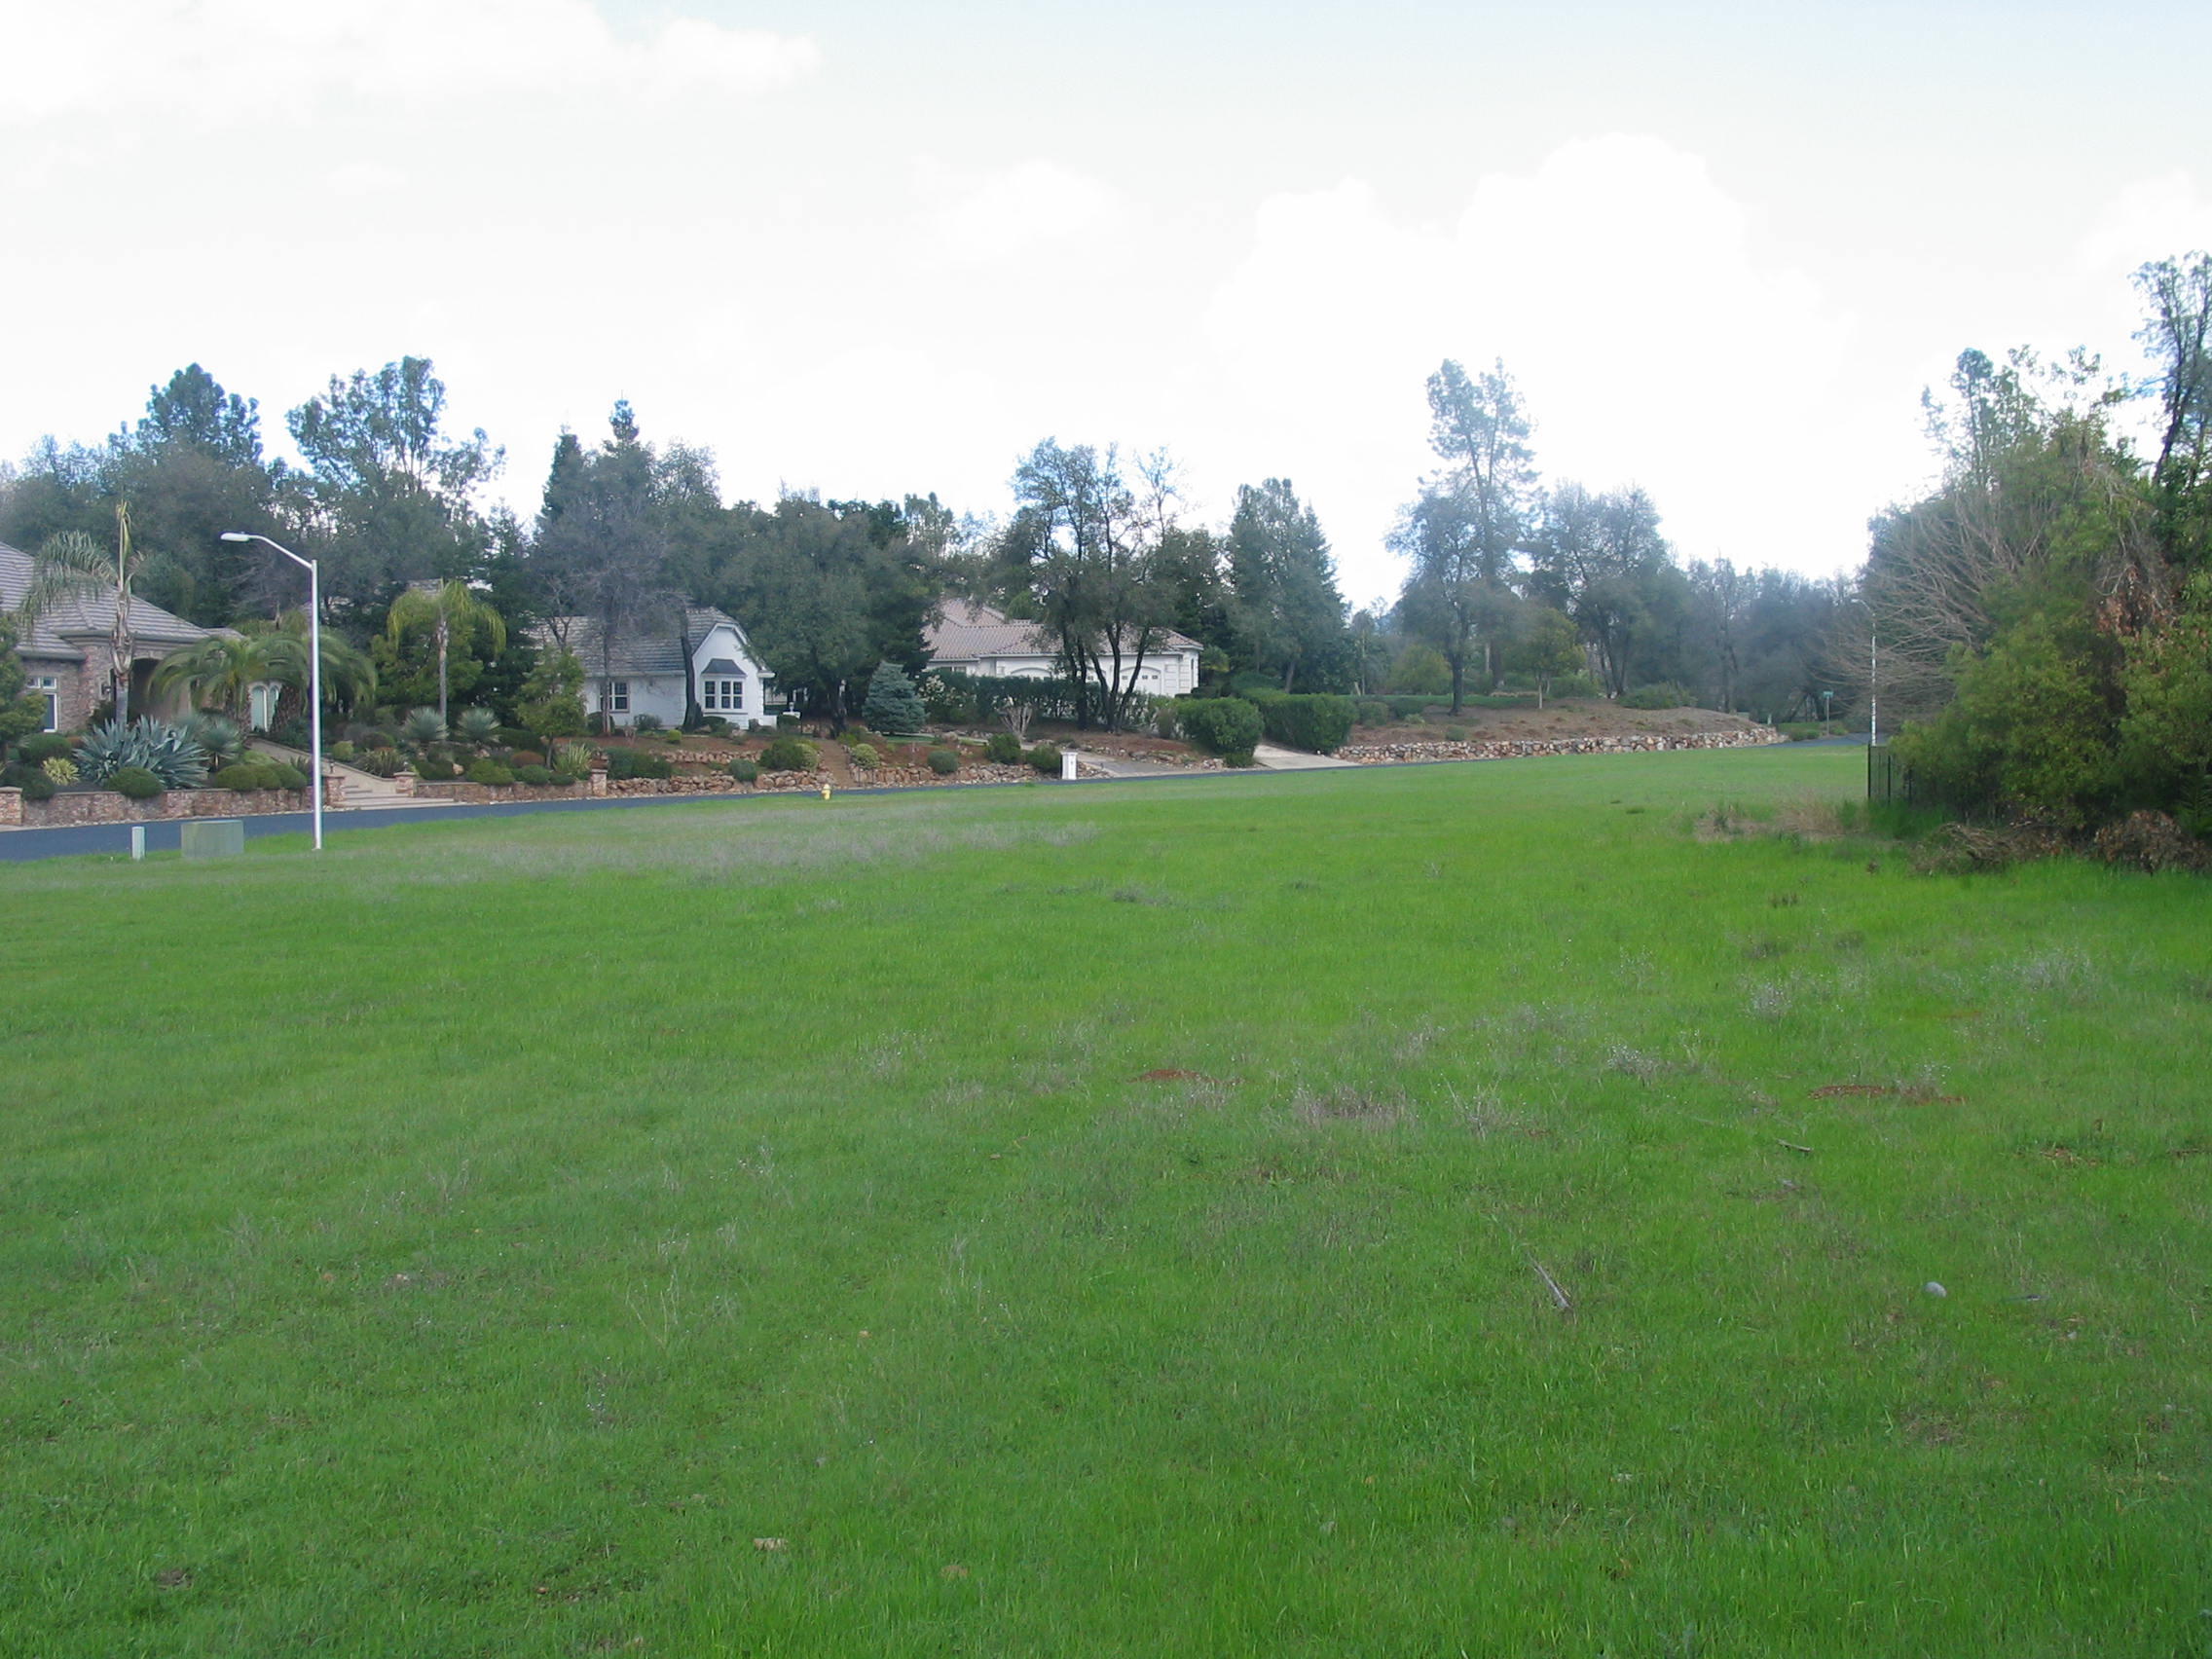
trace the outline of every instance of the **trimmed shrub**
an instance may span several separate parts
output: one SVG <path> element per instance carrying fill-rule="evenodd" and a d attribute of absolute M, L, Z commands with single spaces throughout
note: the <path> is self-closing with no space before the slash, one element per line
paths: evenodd
<path fill-rule="evenodd" d="M 812 771 L 817 763 L 817 753 L 813 744 L 793 735 L 780 735 L 768 744 L 759 756 L 759 766 L 766 771 Z"/>
<path fill-rule="evenodd" d="M 539 739 L 538 734 L 518 726 L 500 725 L 495 732 L 495 742 L 511 749 L 535 749 L 538 747 Z"/>
<path fill-rule="evenodd" d="M 1355 725 L 1381 725 L 1388 723 L 1393 717 L 1389 702 L 1385 699 L 1377 697 L 1360 697 L 1355 702 Z"/>
<path fill-rule="evenodd" d="M 533 750 L 521 749 L 513 752 L 503 757 L 508 765 L 518 770 L 518 776 L 521 769 L 528 766 L 546 766 L 549 762 L 544 755 Z"/>
<path fill-rule="evenodd" d="M 607 771 L 609 779 L 616 781 L 639 779 L 669 779 L 673 774 L 673 764 L 667 756 L 616 746 L 608 751 Z"/>
<path fill-rule="evenodd" d="M 119 768 L 106 781 L 107 787 L 132 800 L 147 800 L 164 793 L 164 785 L 152 771 L 140 766 L 131 765 Z"/>
<path fill-rule="evenodd" d="M 1619 700 L 1619 706 L 1640 711 L 1666 710 L 1693 706 L 1695 700 L 1687 690 L 1673 682 L 1660 682 L 1637 687 L 1625 692 Z"/>
<path fill-rule="evenodd" d="M 516 768 L 514 772 L 514 781 L 520 784 L 535 787 L 546 787 L 554 782 L 554 774 L 542 764 L 533 763 Z"/>
<path fill-rule="evenodd" d="M 479 760 L 468 769 L 467 780 L 478 785 L 496 787 L 511 786 L 516 780 L 516 773 L 503 763 L 487 758 Z"/>
<path fill-rule="evenodd" d="M 934 774 L 940 776 L 951 776 L 959 770 L 959 756 L 952 751 L 943 749 L 933 749 L 928 753 L 927 763 Z"/>
<path fill-rule="evenodd" d="M 577 775 L 559 768 L 553 768 L 549 775 L 548 783 L 560 787 L 570 787 L 583 780 Z"/>
<path fill-rule="evenodd" d="M 219 770 L 212 779 L 214 787 L 234 792 L 246 793 L 277 787 L 274 768 L 260 762 L 236 762 Z"/>
<path fill-rule="evenodd" d="M 38 766 L 50 759 L 72 757 L 74 745 L 68 737 L 58 733 L 41 733 L 22 738 L 17 749 L 18 758 L 27 765 Z"/>
<path fill-rule="evenodd" d="M 0 787 L 18 789 L 26 801 L 41 801 L 52 798 L 57 787 L 44 771 L 36 767 L 17 764 L 0 773 Z"/>
<path fill-rule="evenodd" d="M 328 753 L 331 759 L 343 762 L 352 762 L 356 754 L 356 746 L 350 741 L 342 740 L 330 746 Z"/>
<path fill-rule="evenodd" d="M 1179 729 L 1197 746 L 1233 763 L 1249 763 L 1254 748 L 1265 732 L 1261 710 L 1250 701 L 1236 697 L 1179 699 L 1177 706 Z"/>
<path fill-rule="evenodd" d="M 1041 774 L 1057 777 L 1062 769 L 1062 752 L 1055 746 L 1049 744 L 1040 744 L 1028 752 L 1026 758 L 1029 764 Z"/>
<path fill-rule="evenodd" d="M 1331 754 L 1349 737 L 1357 709 L 1351 697 L 1328 694 L 1292 694 L 1271 692 L 1249 698 L 1259 708 L 1265 736 L 1271 741 L 1307 753 Z"/>
<path fill-rule="evenodd" d="M 740 756 L 732 759 L 728 764 L 728 770 L 731 777 L 739 783 L 752 784 L 757 780 L 760 770 L 760 764 L 750 757 Z"/>
<path fill-rule="evenodd" d="M 986 759 L 992 763 L 1005 765 L 1017 764 L 1022 760 L 1022 749 L 1019 741 L 1012 732 L 998 731 L 991 734 L 985 744 Z"/>
<path fill-rule="evenodd" d="M 270 767 L 276 788 L 294 791 L 304 791 L 309 787 L 309 774 L 302 768 L 286 763 L 278 762 Z"/>
<path fill-rule="evenodd" d="M 648 713 L 640 713 L 632 721 L 632 732 L 641 735 L 654 733 L 663 729 L 664 721 L 658 717 Z"/>
<path fill-rule="evenodd" d="M 880 756 L 873 746 L 865 742 L 848 745 L 848 756 L 853 764 L 865 770 L 874 770 L 880 763 Z"/>
<path fill-rule="evenodd" d="M 458 768 L 449 760 L 434 756 L 424 755 L 412 763 L 417 776 L 426 781 L 440 782 L 452 780 L 459 775 Z"/>

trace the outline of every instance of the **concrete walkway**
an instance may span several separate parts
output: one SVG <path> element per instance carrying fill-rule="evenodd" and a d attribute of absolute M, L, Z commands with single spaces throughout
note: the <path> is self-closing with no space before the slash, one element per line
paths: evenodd
<path fill-rule="evenodd" d="M 1274 771 L 1297 771 L 1354 767 L 1355 763 L 1328 756 L 1293 751 L 1261 742 L 1254 750 L 1255 764 L 1260 768 Z"/>
<path fill-rule="evenodd" d="M 324 756 L 323 764 L 325 776 L 335 776 L 342 782 L 347 809 L 385 809 L 441 804 L 430 800 L 415 800 L 411 789 L 393 780 L 384 779 Z M 258 736 L 251 740 L 251 749 L 308 770 L 313 766 L 310 755 Z"/>

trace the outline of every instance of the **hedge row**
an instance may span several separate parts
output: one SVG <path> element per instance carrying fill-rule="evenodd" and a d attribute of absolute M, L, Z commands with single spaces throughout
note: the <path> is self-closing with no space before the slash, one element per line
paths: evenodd
<path fill-rule="evenodd" d="M 1299 694 L 1272 692 L 1253 695 L 1249 700 L 1258 707 L 1268 740 L 1295 750 L 1324 755 L 1333 753 L 1346 741 L 1353 727 L 1356 706 L 1354 698 L 1334 694 Z"/>

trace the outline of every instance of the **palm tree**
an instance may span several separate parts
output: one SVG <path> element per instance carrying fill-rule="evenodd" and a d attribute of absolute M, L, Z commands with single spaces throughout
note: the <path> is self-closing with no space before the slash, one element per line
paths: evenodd
<path fill-rule="evenodd" d="M 128 502 L 117 503 L 117 545 L 112 557 L 91 536 L 82 531 L 64 531 L 49 538 L 34 557 L 31 577 L 17 612 L 25 628 L 66 598 L 104 598 L 112 587 L 114 608 L 110 646 L 110 669 L 115 720 L 128 721 L 131 666 L 135 643 L 129 612 L 133 585 L 145 569 L 147 556 L 132 548 Z"/>
<path fill-rule="evenodd" d="M 169 653 L 156 669 L 153 683 L 162 690 L 182 689 L 195 707 L 215 709 L 243 719 L 251 685 L 273 682 L 296 688 L 308 683 L 308 655 L 304 643 L 282 633 L 255 636 L 214 635 Z"/>
<path fill-rule="evenodd" d="M 490 634 L 495 651 L 506 648 L 505 625 L 498 612 L 463 582 L 454 579 L 437 586 L 411 587 L 396 599 L 387 617 L 387 636 L 396 646 L 409 627 L 429 623 L 434 627 L 437 649 L 439 688 L 438 715 L 442 723 L 448 715 L 448 663 L 452 634 L 456 624 L 470 628 L 482 624 Z"/>
<path fill-rule="evenodd" d="M 160 690 L 181 688 L 196 707 L 218 709 L 238 719 L 249 719 L 250 688 L 257 683 L 276 683 L 304 698 L 312 684 L 305 612 L 293 611 L 276 620 L 244 624 L 249 631 L 236 636 L 215 635 L 170 653 L 156 669 L 153 683 Z M 375 691 L 375 669 L 366 654 L 327 629 L 322 634 L 322 683 L 326 705 L 352 708 Z"/>
<path fill-rule="evenodd" d="M 372 702 L 377 686 L 376 669 L 369 655 L 326 625 L 320 632 L 322 691 L 326 707 L 350 711 Z M 278 632 L 299 642 L 303 659 L 310 631 L 307 614 L 301 608 L 282 612 L 276 623 Z"/>

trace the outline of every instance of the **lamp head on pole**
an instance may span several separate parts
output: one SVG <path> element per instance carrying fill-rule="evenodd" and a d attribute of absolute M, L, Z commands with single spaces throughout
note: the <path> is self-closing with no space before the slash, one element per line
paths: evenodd
<path fill-rule="evenodd" d="M 219 539 L 229 542 L 244 542 L 254 539 L 248 534 L 236 532 L 221 533 Z"/>

